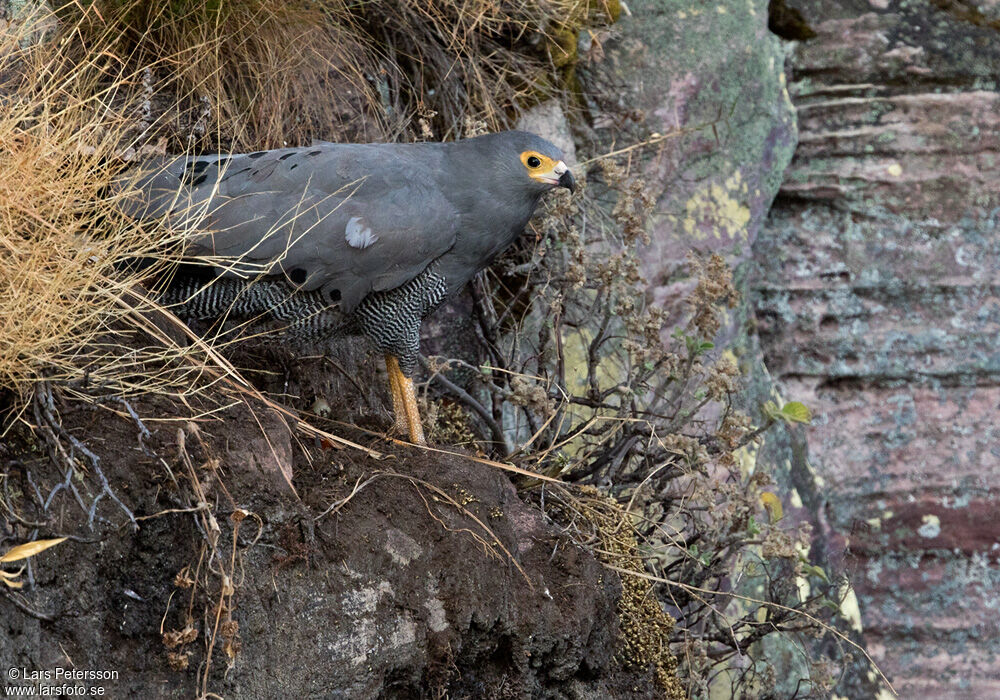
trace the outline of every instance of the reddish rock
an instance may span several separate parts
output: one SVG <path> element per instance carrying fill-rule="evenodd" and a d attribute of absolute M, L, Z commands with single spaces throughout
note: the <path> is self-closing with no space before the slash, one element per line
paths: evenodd
<path fill-rule="evenodd" d="M 802 2 L 795 3 L 818 36 L 795 47 L 790 59 L 790 88 L 799 116 L 800 144 L 755 250 L 754 303 L 766 364 L 783 385 L 782 394 L 808 403 L 818 416 L 807 437 L 826 529 L 819 546 L 847 565 L 860 601 L 865 640 L 903 698 L 1000 698 L 1000 635 L 996 614 L 1000 576 L 1000 519 L 997 515 L 1000 452 L 996 420 L 1000 406 L 1000 229 L 1000 27 L 997 2 Z"/>

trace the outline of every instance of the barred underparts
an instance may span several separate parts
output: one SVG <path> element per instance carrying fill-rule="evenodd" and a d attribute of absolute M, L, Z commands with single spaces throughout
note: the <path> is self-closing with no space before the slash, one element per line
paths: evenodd
<path fill-rule="evenodd" d="M 284 338 L 315 342 L 346 335 L 363 335 L 370 339 L 379 350 L 397 357 L 403 374 L 411 377 L 418 363 L 420 322 L 441 304 L 447 296 L 447 285 L 444 277 L 434 271 L 432 266 L 404 285 L 388 291 L 369 294 L 352 313 L 342 313 L 339 302 L 326 301 L 320 291 L 302 291 L 282 280 L 273 279 L 251 280 L 222 277 L 206 280 L 191 276 L 183 276 L 174 281 L 160 297 L 160 303 L 169 306 L 183 320 L 208 320 L 223 317 L 261 322 L 276 321 L 283 324 L 277 332 Z"/>

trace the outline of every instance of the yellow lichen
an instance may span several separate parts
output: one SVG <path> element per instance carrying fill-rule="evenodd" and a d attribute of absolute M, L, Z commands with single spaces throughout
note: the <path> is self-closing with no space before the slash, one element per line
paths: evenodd
<path fill-rule="evenodd" d="M 745 204 L 748 194 L 748 189 L 739 171 L 736 171 L 722 183 L 715 182 L 707 184 L 696 192 L 685 204 L 685 213 L 679 222 L 685 234 L 700 240 L 707 238 L 706 228 L 711 230 L 717 239 L 734 239 L 747 240 L 747 225 L 751 219 L 750 208 Z"/>
<path fill-rule="evenodd" d="M 840 593 L 841 602 L 840 607 L 841 614 L 850 622 L 852 629 L 860 633 L 863 629 L 859 602 L 852 586 L 845 581 L 842 585 Z"/>

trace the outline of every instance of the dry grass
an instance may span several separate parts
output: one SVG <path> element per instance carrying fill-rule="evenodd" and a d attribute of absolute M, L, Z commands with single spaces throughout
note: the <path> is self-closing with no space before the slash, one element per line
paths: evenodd
<path fill-rule="evenodd" d="M 60 36 L 79 34 L 67 24 L 48 41 L 31 41 L 53 25 L 52 16 L 38 15 L 12 25 L 0 40 L 0 91 L 6 106 L 0 117 L 0 321 L 0 390 L 8 408 L 0 432 L 9 429 L 40 381 L 60 383 L 71 391 L 83 383 L 120 398 L 153 391 L 183 398 L 197 393 L 211 398 L 210 407 L 238 400 L 258 403 L 262 398 L 217 351 L 217 346 L 192 336 L 190 330 L 145 295 L 150 279 L 166 282 L 165 272 L 179 253 L 186 232 L 161 224 L 139 225 L 120 212 L 117 193 L 108 185 L 144 151 L 162 151 L 163 144 L 149 145 L 147 135 L 159 125 L 147 120 L 142 75 L 130 72 L 100 42 L 83 54 L 66 51 Z M 138 270 L 133 263 L 141 258 L 152 264 Z"/>
<path fill-rule="evenodd" d="M 454 138 L 462 135 L 472 122 L 480 121 L 493 130 L 509 127 L 520 111 L 545 98 L 564 93 L 573 84 L 573 68 L 577 59 L 577 33 L 583 28 L 614 22 L 622 10 L 618 0 L 377 0 L 357 4 L 339 0 L 327 1 L 328 6 L 341 8 L 335 13 L 360 23 L 387 61 L 384 79 L 390 112 L 421 123 L 423 138 Z"/>
<path fill-rule="evenodd" d="M 61 56 L 44 46 L 23 46 L 21 39 L 33 32 L 41 18 L 35 18 L 0 38 L 0 73 L 6 108 L 0 114 L 0 275 L 0 316 L 4 330 L 0 340 L 0 387 L 24 397 L 37 379 L 75 379 L 86 373 L 101 377 L 108 350 L 98 340 L 126 311 L 121 302 L 136 279 L 117 273 L 123 260 L 169 249 L 170 233 L 146 233 L 119 214 L 105 187 L 121 158 L 126 120 L 109 108 L 120 80 L 110 88 L 100 87 L 107 71 L 102 56 L 92 56 L 68 73 L 60 68 Z M 130 361 L 117 357 L 120 369 Z"/>
<path fill-rule="evenodd" d="M 233 0 L 229 2 L 186 0 L 98 0 L 84 4 L 75 0 L 61 3 L 58 13 L 69 23 L 59 33 L 69 41 L 67 54 L 73 57 L 103 52 L 146 81 L 150 99 L 147 111 L 167 116 L 158 125 L 171 139 L 171 151 L 191 147 L 212 150 L 247 150 L 305 144 L 313 139 L 350 140 L 456 138 L 480 122 L 492 129 L 509 128 L 523 109 L 572 86 L 579 29 L 614 22 L 621 10 L 617 0 L 375 0 L 360 2 L 352 0 Z"/>
<path fill-rule="evenodd" d="M 0 315 L 4 331 L 0 339 L 0 390 L 13 410 L 3 418 L 7 430 L 40 381 L 90 385 L 120 397 L 150 391 L 185 396 L 216 386 L 215 403 L 232 401 L 232 393 L 252 392 L 211 345 L 189 337 L 190 331 L 146 296 L 143 286 L 171 265 L 186 233 L 163 225 L 140 225 L 123 215 L 110 182 L 145 152 L 163 153 L 165 142 L 149 143 L 164 124 L 150 116 L 148 70 L 132 65 L 114 52 L 116 29 L 110 24 L 97 34 L 92 10 L 71 24 L 41 13 L 13 22 L 0 40 L 0 91 L 6 106 L 0 117 Z M 178 57 L 160 56 L 157 66 L 177 65 Z M 140 258 L 153 264 L 139 270 L 133 264 Z"/>
<path fill-rule="evenodd" d="M 360 139 L 382 136 L 385 127 L 377 121 L 377 98 L 367 77 L 377 72 L 366 38 L 332 17 L 328 7 L 303 0 L 236 0 L 229 2 L 190 0 L 97 0 L 91 3 L 66 2 L 58 11 L 69 23 L 59 31 L 68 41 L 68 54 L 77 63 L 82 56 L 105 52 L 132 73 L 145 77 L 148 93 L 147 117 L 163 116 L 157 126 L 170 137 L 170 151 L 203 148 L 215 150 L 253 150 L 309 143 L 313 139 L 348 133 Z"/>

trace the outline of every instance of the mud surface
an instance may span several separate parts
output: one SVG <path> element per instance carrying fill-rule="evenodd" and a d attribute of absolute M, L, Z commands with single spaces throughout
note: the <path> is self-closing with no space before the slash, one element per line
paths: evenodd
<path fill-rule="evenodd" d="M 95 452 L 113 490 L 134 513 L 140 527 L 133 531 L 124 512 L 106 496 L 96 508 L 94 526 L 69 490 L 57 491 L 45 513 L 40 504 L 62 479 L 42 442 L 20 434 L 5 444 L 7 500 L 26 522 L 42 522 L 37 538 L 69 534 L 76 537 L 34 559 L 24 594 L 0 597 L 0 660 L 3 666 L 118 670 L 118 681 L 79 681 L 87 687 L 102 685 L 111 697 L 192 697 L 203 690 L 230 698 L 393 698 L 432 697 L 523 698 L 656 697 L 650 675 L 623 671 L 615 661 L 619 580 L 584 551 L 572 545 L 538 509 L 521 499 L 504 471 L 466 458 L 393 445 L 371 434 L 325 425 L 384 454 L 379 460 L 353 449 L 334 449 L 290 430 L 286 420 L 259 406 L 237 405 L 197 422 L 156 420 L 181 414 L 179 405 L 162 399 L 132 404 L 152 433 L 140 442 L 136 423 L 105 408 L 66 400 L 57 403 L 64 427 Z M 332 392 L 345 382 L 313 360 L 270 373 L 268 382 L 287 390 L 289 403 L 311 403 L 318 393 L 362 407 L 361 397 Z M 374 429 L 387 427 L 374 375 L 350 385 L 373 393 L 373 404 L 355 412 Z M 100 489 L 96 474 L 78 468 L 71 478 L 87 508 Z M 34 528 L 14 522 L 0 545 L 27 539 Z M 293 471 L 294 494 L 281 474 Z M 242 517 L 234 546 L 233 523 Z"/>

